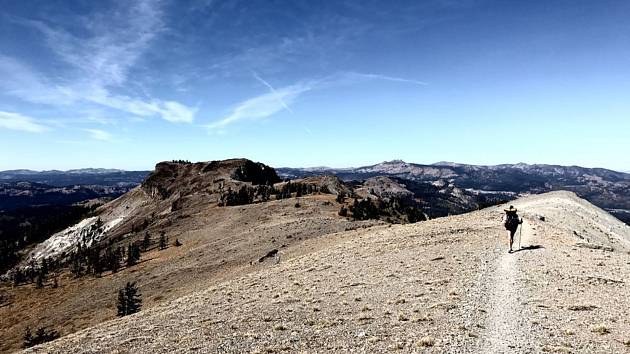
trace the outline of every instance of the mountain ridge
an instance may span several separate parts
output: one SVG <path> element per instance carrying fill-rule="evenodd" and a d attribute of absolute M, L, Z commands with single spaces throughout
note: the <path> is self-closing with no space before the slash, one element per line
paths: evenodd
<path fill-rule="evenodd" d="M 601 168 L 587 168 L 583 167 L 540 164 L 505 164 L 489 166 L 470 165 L 446 162 L 429 165 L 409 163 L 399 160 L 392 160 L 373 165 L 349 169 L 315 170 L 305 170 L 289 168 L 279 168 L 278 172 L 281 177 L 296 178 L 324 173 L 336 175 L 345 181 L 362 180 L 381 175 L 400 178 L 422 183 L 437 185 L 451 185 L 470 194 L 489 194 L 500 200 L 502 193 L 510 192 L 516 195 L 529 193 L 535 194 L 557 190 L 569 190 L 603 208 L 614 213 L 626 223 L 630 223 L 629 213 L 630 209 L 630 174 Z"/>
<path fill-rule="evenodd" d="M 133 352 L 212 351 L 243 352 L 307 351 L 312 352 L 361 350 L 372 352 L 395 350 L 406 352 L 421 350 L 428 352 L 583 352 L 598 353 L 623 352 L 630 340 L 627 336 L 630 324 L 613 318 L 627 318 L 630 298 L 625 281 L 628 277 L 626 255 L 630 248 L 630 228 L 600 209 L 569 192 L 553 192 L 512 201 L 525 219 L 521 250 L 513 254 L 506 253 L 505 232 L 500 223 L 503 205 L 415 224 L 373 227 L 340 233 L 330 237 L 326 245 L 313 252 L 280 259 L 274 265 L 213 284 L 206 288 L 131 316 L 106 322 L 28 350 L 37 353 L 83 352 L 120 350 Z"/>

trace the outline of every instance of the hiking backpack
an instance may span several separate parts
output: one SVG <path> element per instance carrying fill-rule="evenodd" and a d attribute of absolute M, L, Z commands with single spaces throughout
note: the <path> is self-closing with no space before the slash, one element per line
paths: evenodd
<path fill-rule="evenodd" d="M 505 228 L 508 230 L 515 230 L 518 228 L 519 222 L 518 216 L 514 213 L 508 213 L 504 223 Z"/>

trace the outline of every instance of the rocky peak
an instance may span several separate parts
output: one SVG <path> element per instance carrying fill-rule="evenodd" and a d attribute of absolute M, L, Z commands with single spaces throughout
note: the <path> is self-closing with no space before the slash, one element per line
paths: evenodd
<path fill-rule="evenodd" d="M 272 167 L 243 158 L 216 161 L 191 163 L 187 161 L 171 161 L 161 162 L 156 165 L 155 170 L 142 182 L 142 188 L 153 197 L 159 197 L 165 199 L 177 192 L 182 195 L 201 190 L 211 191 L 229 184 L 249 183 L 253 185 L 266 184 L 271 184 L 281 181 Z"/>

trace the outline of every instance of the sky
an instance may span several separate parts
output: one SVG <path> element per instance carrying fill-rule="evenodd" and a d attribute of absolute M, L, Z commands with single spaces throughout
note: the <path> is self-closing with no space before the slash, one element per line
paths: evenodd
<path fill-rule="evenodd" d="M 278 167 L 359 166 L 395 159 L 419 163 L 450 161 L 475 164 L 542 163 L 630 170 L 630 1 L 551 0 L 528 1 L 440 0 L 407 1 L 247 0 L 138 0 L 134 1 L 0 0 L 0 166 L 0 170 L 26 168 L 39 170 L 95 167 L 149 170 L 159 161 L 177 159 L 200 161 L 244 157 Z"/>

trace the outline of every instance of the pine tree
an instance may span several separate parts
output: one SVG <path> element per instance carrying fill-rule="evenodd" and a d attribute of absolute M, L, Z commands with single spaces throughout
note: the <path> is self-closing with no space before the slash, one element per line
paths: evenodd
<path fill-rule="evenodd" d="M 26 348 L 32 347 L 34 344 L 34 340 L 31 331 L 30 327 L 27 326 L 25 330 L 25 332 L 23 336 L 23 347 Z"/>
<path fill-rule="evenodd" d="M 160 234 L 159 245 L 159 249 L 162 250 L 166 249 L 167 247 L 167 241 L 166 236 L 164 231 L 161 231 Z"/>
<path fill-rule="evenodd" d="M 47 259 L 48 258 L 43 258 L 40 269 L 40 271 L 44 276 L 48 274 L 49 270 L 49 263 Z"/>
<path fill-rule="evenodd" d="M 135 282 L 133 283 L 127 282 L 125 288 L 119 290 L 118 294 L 117 315 L 121 317 L 135 313 L 139 311 L 141 307 L 141 295 L 138 291 Z"/>
<path fill-rule="evenodd" d="M 74 254 L 72 258 L 71 272 L 75 277 L 76 278 L 80 277 L 83 275 L 84 269 L 82 263 L 78 254 Z"/>
<path fill-rule="evenodd" d="M 124 289 L 120 289 L 118 293 L 117 308 L 117 316 L 121 317 L 126 315 L 127 313 L 127 303 Z"/>
<path fill-rule="evenodd" d="M 120 253 L 118 248 L 114 250 L 110 247 L 111 248 L 107 248 L 105 253 L 104 260 L 106 268 L 112 271 L 112 273 L 117 273 L 120 268 Z"/>
<path fill-rule="evenodd" d="M 13 283 L 14 287 L 16 287 L 21 283 L 24 281 L 24 277 L 23 273 L 21 269 L 17 268 L 13 274 Z"/>
<path fill-rule="evenodd" d="M 145 253 L 147 251 L 150 246 L 151 240 L 150 235 L 148 231 L 146 231 L 142 242 L 142 249 Z"/>
<path fill-rule="evenodd" d="M 127 267 L 130 267 L 136 265 L 140 258 L 140 248 L 136 245 L 138 244 L 132 243 L 134 244 L 129 244 L 127 248 L 127 259 L 126 263 Z"/>
<path fill-rule="evenodd" d="M 36 279 L 36 288 L 39 289 L 43 288 L 44 286 L 44 278 L 42 274 L 40 273 L 39 273 Z"/>
<path fill-rule="evenodd" d="M 136 283 L 128 284 L 126 288 L 127 310 L 130 315 L 139 311 L 141 307 L 141 301 L 142 303 L 140 296 L 142 295 L 138 292 L 138 288 L 135 286 Z"/>
<path fill-rule="evenodd" d="M 37 344 L 42 343 L 42 340 L 46 338 L 48 336 L 44 327 L 40 327 L 36 330 L 34 339 Z"/>

